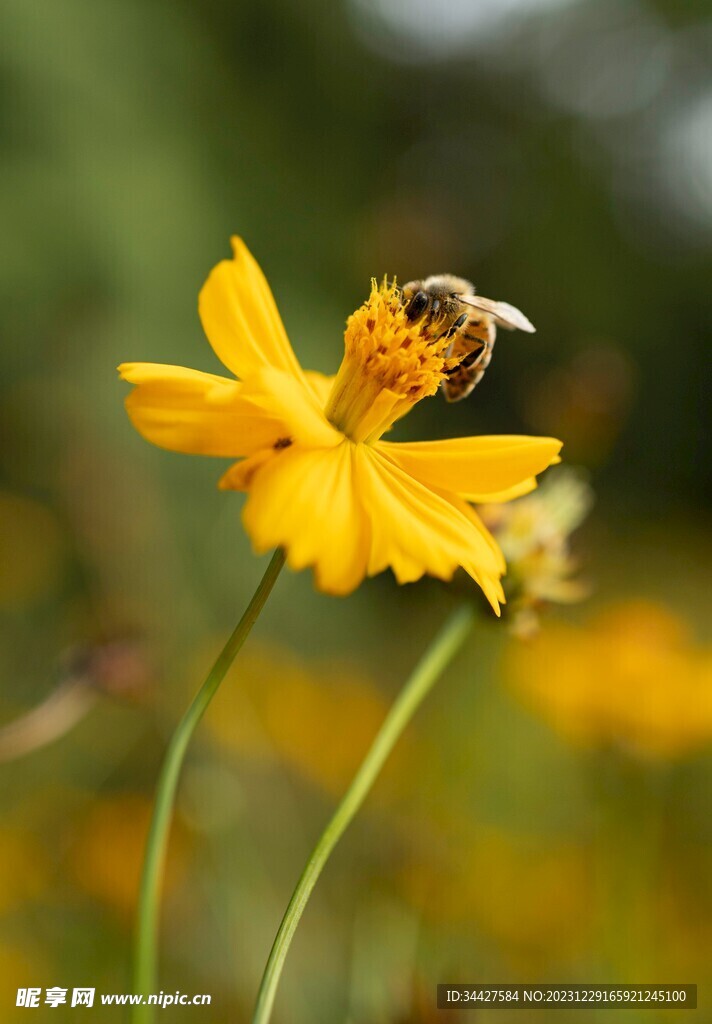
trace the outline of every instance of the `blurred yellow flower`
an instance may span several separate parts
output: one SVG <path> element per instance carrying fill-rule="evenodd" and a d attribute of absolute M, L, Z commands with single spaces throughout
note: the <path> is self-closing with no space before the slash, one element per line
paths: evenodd
<path fill-rule="evenodd" d="M 612 607 L 593 618 L 585 628 L 554 623 L 525 648 L 512 647 L 508 652 L 508 676 L 521 699 L 546 719 L 563 737 L 586 746 L 613 745 L 638 755 L 662 758 L 680 756 L 712 740 L 712 650 L 696 646 L 685 623 L 665 607 L 643 601 L 632 601 Z"/>
<path fill-rule="evenodd" d="M 570 551 L 570 535 L 581 523 L 592 505 L 592 491 L 575 471 L 563 467 L 548 475 L 542 486 L 534 493 L 507 504 L 487 504 L 478 508 L 482 518 L 495 537 L 507 561 L 508 571 L 505 587 L 508 603 L 508 616 L 515 632 L 522 637 L 532 636 L 538 629 L 538 611 L 548 603 L 571 603 L 584 599 L 589 589 L 573 576 L 578 566 Z"/>
<path fill-rule="evenodd" d="M 151 801 L 140 794 L 122 793 L 102 799 L 90 808 L 86 818 L 77 828 L 70 853 L 70 866 L 78 883 L 92 898 L 109 907 L 121 918 L 128 922 L 134 914 L 138 897 L 140 873 L 152 809 Z M 169 889 L 174 887 L 184 872 L 186 856 L 186 835 L 179 825 L 172 830 L 167 867 L 166 882 Z"/>
<path fill-rule="evenodd" d="M 456 845 L 438 869 L 425 862 L 407 867 L 404 877 L 406 891 L 429 919 L 458 926 L 473 923 L 494 940 L 517 969 L 535 972 L 564 956 L 575 956 L 588 938 L 591 925 L 591 863 L 587 851 L 578 845 L 540 837 L 517 836 L 497 828 L 478 825 L 465 841 L 460 834 Z"/>
<path fill-rule="evenodd" d="M 220 487 L 249 492 L 242 519 L 257 552 L 283 546 L 292 569 L 313 567 L 318 588 L 332 594 L 348 594 L 365 578 L 391 567 L 399 583 L 415 581 L 425 573 L 448 580 L 461 565 L 481 587 L 497 612 L 503 596 L 500 578 L 506 567 L 499 548 L 469 502 L 505 500 L 532 489 L 534 476 L 556 460 L 561 444 L 556 439 L 519 436 L 480 437 L 397 444 L 381 441 L 382 434 L 424 397 L 434 394 L 453 361 L 447 357 L 448 340 L 418 321 L 409 322 L 397 286 L 373 282 L 369 300 L 348 319 L 342 365 L 335 379 L 303 370 L 295 357 L 264 275 L 242 241 L 233 238 L 234 258 L 218 263 L 201 291 L 199 306 L 203 327 L 217 355 L 239 381 L 182 367 L 130 362 L 119 367 L 122 377 L 137 386 L 125 402 L 133 424 L 145 438 L 164 448 L 190 453 L 242 459 L 223 475 Z"/>
<path fill-rule="evenodd" d="M 0 945 L 0 1000 L 5 1007 L 15 1006 L 18 988 L 39 984 L 57 969 L 57 965 L 47 960 L 45 953 L 2 941 Z"/>
<path fill-rule="evenodd" d="M 45 597 L 60 583 L 66 561 L 67 553 L 60 523 L 49 508 L 30 498 L 2 491 L 0 495 L 0 609 L 19 607 Z"/>
<path fill-rule="evenodd" d="M 37 899 L 50 885 L 51 870 L 47 856 L 39 838 L 25 828 L 5 824 L 0 836 L 0 914 L 6 914 L 20 906 L 27 901 Z"/>
<path fill-rule="evenodd" d="M 657 914 L 656 933 L 660 940 L 659 961 L 656 965 L 657 975 L 680 976 L 686 972 L 691 976 L 707 977 L 709 973 L 710 951 L 712 947 L 712 892 L 708 881 L 712 878 L 712 848 L 707 840 L 696 844 L 676 843 L 654 894 Z"/>
<path fill-rule="evenodd" d="M 343 665 L 311 665 L 272 645 L 269 649 L 256 647 L 243 653 L 239 668 L 240 686 L 225 686 L 216 697 L 206 716 L 206 724 L 221 743 L 243 755 L 268 761 L 279 757 L 295 768 L 300 774 L 333 796 L 340 796 L 352 778 L 388 710 L 388 704 L 369 681 Z M 410 748 L 407 742 L 395 751 L 387 770 L 389 777 L 397 777 Z M 383 777 L 377 789 L 379 796 L 385 793 Z M 348 729 L 336 728 L 339 721 L 348 721 Z"/>

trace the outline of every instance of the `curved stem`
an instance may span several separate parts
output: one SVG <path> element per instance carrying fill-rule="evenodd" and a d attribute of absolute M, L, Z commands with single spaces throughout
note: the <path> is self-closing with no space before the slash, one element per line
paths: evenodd
<path fill-rule="evenodd" d="M 156 991 L 156 971 L 160 894 L 170 827 L 177 785 L 186 750 L 194 731 L 257 619 L 284 564 L 285 558 L 283 550 L 276 550 L 245 612 L 221 652 L 202 686 L 180 721 L 169 743 L 157 785 L 155 804 L 145 854 L 140 887 L 135 949 L 133 992 L 147 996 Z M 135 1024 L 145 1024 L 153 1020 L 154 1006 L 145 1005 L 135 1007 L 132 1018 Z"/>
<path fill-rule="evenodd" d="M 470 630 L 474 615 L 473 609 L 469 605 L 457 609 L 445 623 L 413 671 L 390 710 L 346 793 L 310 855 L 292 896 L 276 936 L 262 979 L 253 1018 L 253 1024 L 265 1024 L 269 1021 L 280 977 L 291 942 L 310 895 L 323 868 L 335 846 L 361 806 L 394 746 L 415 712 L 442 672 L 461 646 Z"/>

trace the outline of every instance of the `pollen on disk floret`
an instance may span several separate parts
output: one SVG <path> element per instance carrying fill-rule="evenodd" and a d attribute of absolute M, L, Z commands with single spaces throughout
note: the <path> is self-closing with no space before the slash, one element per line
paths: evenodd
<path fill-rule="evenodd" d="M 396 282 L 385 279 L 379 285 L 373 278 L 369 299 L 348 318 L 345 339 L 346 353 L 361 359 L 363 371 L 383 387 L 416 401 L 436 391 L 451 362 L 446 357 L 449 341 L 442 334 L 437 323 L 425 323 L 408 319 L 400 290 Z"/>
<path fill-rule="evenodd" d="M 423 319 L 413 321 L 408 318 L 402 294 L 395 281 L 384 279 L 380 285 L 372 279 L 369 299 L 348 318 L 345 335 L 345 354 L 325 410 L 328 420 L 353 440 L 373 442 L 418 401 L 435 393 L 446 374 L 457 362 L 447 355 L 450 343 L 440 322 Z"/>

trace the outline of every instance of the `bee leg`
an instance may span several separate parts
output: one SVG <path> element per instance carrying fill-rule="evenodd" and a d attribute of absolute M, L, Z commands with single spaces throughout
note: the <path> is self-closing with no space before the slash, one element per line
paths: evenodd
<path fill-rule="evenodd" d="M 444 337 L 447 338 L 451 337 L 464 325 L 468 318 L 469 314 L 466 312 L 457 317 L 459 318 L 436 340 L 439 340 Z"/>
<path fill-rule="evenodd" d="M 483 345 L 481 348 L 473 350 L 466 355 L 464 357 L 459 364 L 459 367 L 468 368 L 470 367 L 481 358 Z"/>
<path fill-rule="evenodd" d="M 466 312 L 461 314 L 451 327 L 449 333 L 450 336 L 454 335 L 466 322 L 468 318 L 469 314 Z"/>

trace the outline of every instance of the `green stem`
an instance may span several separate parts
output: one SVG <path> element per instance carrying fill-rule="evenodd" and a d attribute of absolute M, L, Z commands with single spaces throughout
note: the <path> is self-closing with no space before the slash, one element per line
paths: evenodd
<path fill-rule="evenodd" d="M 276 550 L 245 612 L 221 652 L 202 686 L 180 721 L 170 741 L 158 780 L 154 809 L 145 854 L 140 887 L 135 949 L 133 992 L 146 996 L 157 991 L 156 972 L 161 880 L 163 876 L 170 827 L 178 780 L 188 745 L 197 726 L 259 615 L 284 564 L 285 558 L 283 550 Z M 154 1018 L 154 1006 L 135 1006 L 132 1018 L 135 1024 L 149 1024 Z"/>
<path fill-rule="evenodd" d="M 291 942 L 310 895 L 322 870 L 335 846 L 358 811 L 399 738 L 415 712 L 438 678 L 463 643 L 470 630 L 474 615 L 473 609 L 468 605 L 455 611 L 440 630 L 410 676 L 390 710 L 345 795 L 311 853 L 289 903 L 273 944 L 262 979 L 253 1018 L 253 1024 L 265 1024 L 269 1021 L 280 977 Z"/>

